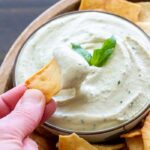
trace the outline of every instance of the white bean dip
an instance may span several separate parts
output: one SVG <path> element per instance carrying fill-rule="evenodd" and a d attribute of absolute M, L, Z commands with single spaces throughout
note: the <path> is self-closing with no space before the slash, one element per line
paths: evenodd
<path fill-rule="evenodd" d="M 50 123 L 56 126 L 75 131 L 95 131 L 110 128 L 121 124 L 131 119 L 141 112 L 150 101 L 150 41 L 139 29 L 128 22 L 117 17 L 107 14 L 95 12 L 86 12 L 82 13 L 78 13 L 61 17 L 50 22 L 34 33 L 22 49 L 17 61 L 15 73 L 16 83 L 19 84 L 24 82 L 27 78 L 45 65 L 54 57 L 60 66 L 62 78 L 62 91 L 53 98 L 58 102 L 57 112 L 49 119 Z M 82 56 L 71 49 L 71 43 L 78 43 L 92 54 L 94 48 L 99 48 L 106 39 L 112 36 L 115 36 L 117 43 L 114 53 L 105 65 L 101 67 L 90 66 Z"/>

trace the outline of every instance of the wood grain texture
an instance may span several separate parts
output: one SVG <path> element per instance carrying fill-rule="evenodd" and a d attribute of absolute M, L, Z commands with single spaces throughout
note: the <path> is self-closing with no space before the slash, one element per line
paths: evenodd
<path fill-rule="evenodd" d="M 74 10 L 76 10 L 79 5 L 79 0 L 62 0 L 47 10 L 43 13 L 30 24 L 22 33 L 15 42 L 10 49 L 3 62 L 0 69 L 0 93 L 2 93 L 7 90 L 11 87 L 12 87 L 12 72 L 15 60 L 19 51 L 21 47 L 30 35 L 37 29 L 42 25 L 49 21 L 52 18 L 60 14 Z"/>

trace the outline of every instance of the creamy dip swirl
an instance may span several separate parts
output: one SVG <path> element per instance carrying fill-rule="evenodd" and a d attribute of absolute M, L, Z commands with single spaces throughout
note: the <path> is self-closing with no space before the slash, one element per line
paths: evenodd
<path fill-rule="evenodd" d="M 51 60 L 54 56 L 60 66 L 61 70 L 63 90 L 59 94 L 54 97 L 58 103 L 57 111 L 55 113 L 49 120 L 50 123 L 59 127 L 71 130 L 80 131 L 95 131 L 112 127 L 119 125 L 131 119 L 141 112 L 150 101 L 150 41 L 139 29 L 130 23 L 117 17 L 107 14 L 95 12 L 84 12 L 76 14 L 68 15 L 55 19 L 44 26 L 33 35 L 23 47 L 18 59 L 15 72 L 15 76 L 17 84 L 24 82 L 27 78 Z M 113 35 L 114 35 L 117 41 L 117 45 L 113 54 L 108 61 L 103 67 L 99 67 L 89 66 L 82 56 L 72 50 L 70 44 L 73 43 L 78 43 L 92 54 L 94 49 L 100 47 L 106 38 L 108 38 Z"/>

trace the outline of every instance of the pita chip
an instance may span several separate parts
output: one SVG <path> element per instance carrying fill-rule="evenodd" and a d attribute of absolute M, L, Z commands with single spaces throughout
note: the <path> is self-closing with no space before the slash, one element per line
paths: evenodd
<path fill-rule="evenodd" d="M 124 138 L 130 138 L 138 136 L 142 135 L 141 134 L 141 129 L 135 129 L 137 130 L 133 130 L 125 134 L 122 134 L 121 137 Z"/>
<path fill-rule="evenodd" d="M 74 133 L 73 134 L 64 136 L 60 135 L 59 137 L 59 141 L 58 148 L 60 150 L 98 150 L 97 148 L 92 145 L 82 138 L 81 138 L 77 135 Z"/>
<path fill-rule="evenodd" d="M 139 21 L 139 15 L 141 11 L 141 5 L 124 0 L 82 0 L 80 6 L 79 10 L 99 10 L 99 9 L 107 12 L 115 14 L 130 20 L 131 21 L 135 22 Z"/>
<path fill-rule="evenodd" d="M 136 24 L 142 29 L 144 29 L 142 30 L 150 36 L 150 22 L 138 22 Z"/>
<path fill-rule="evenodd" d="M 139 16 L 139 21 L 142 22 L 150 22 L 150 2 L 141 2 L 137 3 L 141 6 L 141 12 Z"/>
<path fill-rule="evenodd" d="M 99 150 L 119 150 L 125 148 L 125 144 L 118 144 L 116 145 L 92 145 L 94 146 Z"/>
<path fill-rule="evenodd" d="M 146 118 L 145 123 L 144 121 L 144 125 L 141 131 L 142 131 L 142 135 L 144 146 L 144 150 L 150 150 L 150 112 L 149 114 Z"/>
<path fill-rule="evenodd" d="M 60 91 L 61 87 L 61 77 L 59 65 L 57 63 L 55 59 L 52 59 L 48 64 L 41 69 L 28 79 L 25 82 L 25 86 L 26 84 L 27 88 L 32 89 L 37 89 L 41 91 L 42 91 L 46 98 L 47 103 L 51 100 L 52 96 L 53 96 L 58 92 Z"/>
<path fill-rule="evenodd" d="M 137 137 L 127 138 L 126 137 L 126 142 L 129 149 L 130 150 L 145 150 L 143 146 L 143 141 L 141 136 L 135 136 Z"/>

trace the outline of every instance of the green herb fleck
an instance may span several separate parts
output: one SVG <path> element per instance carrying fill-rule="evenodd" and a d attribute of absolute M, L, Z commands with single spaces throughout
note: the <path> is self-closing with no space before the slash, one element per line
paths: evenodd
<path fill-rule="evenodd" d="M 91 54 L 89 52 L 83 48 L 78 44 L 71 43 L 72 47 L 72 49 L 78 53 L 82 56 L 83 56 L 85 60 L 86 60 L 89 64 L 91 59 Z"/>
<path fill-rule="evenodd" d="M 64 38 L 63 40 L 64 42 L 68 41 L 68 38 Z"/>
<path fill-rule="evenodd" d="M 129 89 L 128 93 L 130 94 L 131 92 Z"/>
<path fill-rule="evenodd" d="M 129 106 L 131 109 L 133 107 L 134 103 L 132 101 Z"/>
<path fill-rule="evenodd" d="M 94 130 L 96 128 L 96 124 L 94 122 L 93 127 Z"/>
<path fill-rule="evenodd" d="M 99 67 L 103 66 L 107 61 L 108 59 L 112 54 L 116 45 L 116 40 L 112 35 L 112 37 L 105 40 L 101 48 L 97 49 L 95 49 L 92 57 L 90 61 L 90 65 L 96 66 Z"/>
<path fill-rule="evenodd" d="M 117 84 L 120 85 L 121 82 L 119 80 Z"/>
<path fill-rule="evenodd" d="M 120 101 L 120 104 L 124 103 L 122 102 L 124 101 Z"/>
<path fill-rule="evenodd" d="M 83 124 L 85 123 L 83 119 L 80 120 L 82 125 Z"/>

